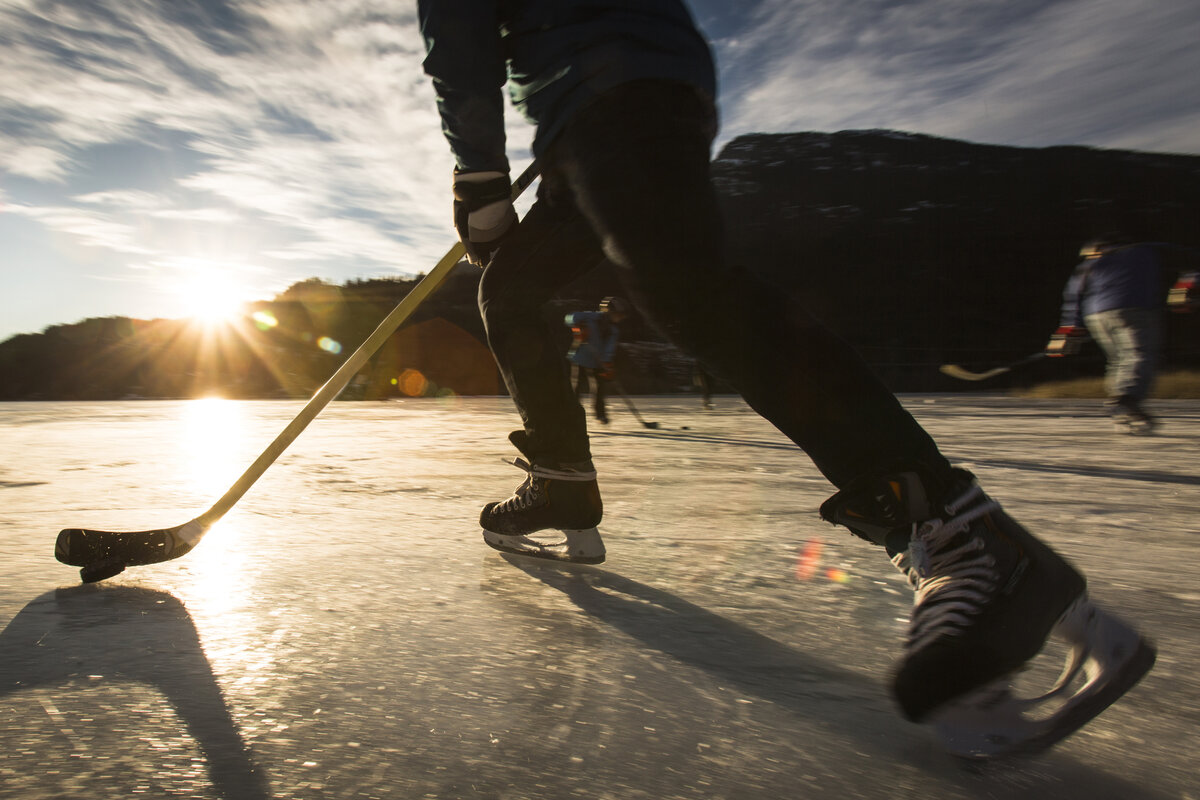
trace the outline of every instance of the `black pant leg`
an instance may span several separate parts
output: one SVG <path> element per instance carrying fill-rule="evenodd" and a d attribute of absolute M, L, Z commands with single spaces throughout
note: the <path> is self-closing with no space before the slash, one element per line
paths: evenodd
<path fill-rule="evenodd" d="M 482 274 L 479 290 L 479 304 L 489 344 L 506 385 L 521 416 L 531 456 L 561 461 L 578 461 L 590 458 L 585 417 L 571 385 L 571 377 L 557 328 L 544 321 L 542 308 L 558 289 L 599 264 L 603 257 L 593 230 L 570 204 L 550 196 L 543 184 L 538 199 Z"/>
<path fill-rule="evenodd" d="M 625 289 L 639 309 L 678 345 L 698 358 L 711 372 L 738 390 L 749 404 L 807 452 L 822 472 L 839 487 L 862 475 L 917 461 L 938 472 L 950 468 L 932 440 L 852 348 L 791 299 L 750 271 L 729 266 L 725 260 L 721 216 L 708 172 L 712 110 L 684 85 L 639 81 L 614 90 L 580 113 L 551 147 L 547 160 L 554 168 L 550 179 L 564 185 L 603 243 L 605 255 L 618 266 Z M 799 264 L 800 269 L 821 268 L 815 264 Z"/>

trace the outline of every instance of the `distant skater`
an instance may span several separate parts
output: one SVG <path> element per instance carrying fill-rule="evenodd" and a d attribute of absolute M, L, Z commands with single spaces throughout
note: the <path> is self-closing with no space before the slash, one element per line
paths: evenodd
<path fill-rule="evenodd" d="M 712 410 L 714 406 L 712 402 L 712 378 L 705 370 L 701 364 L 696 363 L 693 368 L 693 383 L 699 392 L 701 396 L 702 407 L 706 410 Z"/>
<path fill-rule="evenodd" d="M 620 335 L 620 324 L 628 315 L 628 306 L 621 297 L 606 297 L 600 303 L 597 311 L 583 311 L 566 314 L 565 323 L 572 330 L 573 340 L 567 356 L 574 369 L 576 397 L 581 400 L 589 391 L 593 391 L 593 410 L 596 419 L 603 424 L 607 424 L 606 398 L 609 382 L 615 378 L 615 358 Z"/>
<path fill-rule="evenodd" d="M 1046 747 L 1098 714 L 1151 668 L 1155 650 L 1132 630 L 1088 601 L 1083 574 L 1004 512 L 967 471 L 950 465 L 932 439 L 852 349 L 783 292 L 725 261 L 722 221 L 709 171 L 710 147 L 716 132 L 715 73 L 710 51 L 682 0 L 418 0 L 420 23 L 442 125 L 454 157 L 454 221 L 471 260 L 483 268 L 478 297 L 488 341 L 523 423 L 510 436 L 528 476 L 509 498 L 485 505 L 479 518 L 487 545 L 513 554 L 595 564 L 607 557 L 599 531 L 602 503 L 583 410 L 572 389 L 567 362 L 540 312 L 560 288 L 608 258 L 637 311 L 804 450 L 837 490 L 821 507 L 820 515 L 879 547 L 916 589 L 908 637 L 891 685 L 899 707 L 909 720 L 937 724 L 951 750 L 979 755 Z M 1025 717 L 998 689 L 1038 651 L 1054 630 L 1097 665 L 1096 683 L 1088 693 L 1059 695 L 1066 707 L 1043 721 Z M 518 225 L 512 206 L 501 86 L 506 84 L 515 107 L 536 125 L 532 147 L 542 175 L 536 201 Z M 703 512 L 681 497 L 679 515 Z"/>
<path fill-rule="evenodd" d="M 1086 242 L 1080 250 L 1081 261 L 1073 271 L 1064 288 L 1060 324 L 1046 346 L 1046 354 L 1053 357 L 1074 355 L 1089 337 L 1095 340 L 1106 356 L 1106 378 L 1107 408 L 1118 429 L 1134 433 L 1151 433 L 1158 423 L 1143 406 L 1156 380 L 1162 343 L 1167 287 L 1170 282 L 1164 262 L 1164 252 L 1181 249 L 1165 243 L 1138 242 L 1123 233 L 1110 233 Z"/>

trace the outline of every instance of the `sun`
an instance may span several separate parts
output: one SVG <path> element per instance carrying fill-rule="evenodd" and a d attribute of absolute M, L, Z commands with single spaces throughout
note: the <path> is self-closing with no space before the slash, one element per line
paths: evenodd
<path fill-rule="evenodd" d="M 211 326 L 233 322 L 244 314 L 244 306 L 246 302 L 245 288 L 228 278 L 219 274 L 193 276 L 180 289 L 181 300 L 184 314 L 189 318 L 199 323 Z"/>
<path fill-rule="evenodd" d="M 187 299 L 189 310 L 188 316 L 198 321 L 206 323 L 219 323 L 232 321 L 240 316 L 243 304 L 236 294 L 225 292 L 216 287 L 207 287 Z"/>

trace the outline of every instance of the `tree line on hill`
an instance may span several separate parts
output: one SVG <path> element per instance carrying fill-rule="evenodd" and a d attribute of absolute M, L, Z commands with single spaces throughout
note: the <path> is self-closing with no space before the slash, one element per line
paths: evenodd
<path fill-rule="evenodd" d="M 729 259 L 801 298 L 804 305 L 861 351 L 894 391 L 948 391 L 998 387 L 956 383 L 936 370 L 939 364 L 996 365 L 1039 350 L 1056 324 L 1061 291 L 1083 241 L 1100 232 L 1122 229 L 1142 239 L 1200 247 L 1200 157 L 1074 147 L 1018 148 L 978 144 L 889 131 L 744 135 L 724 147 L 712 170 L 729 229 Z M 15 336 L 0 344 L 0 400 L 93 400 L 196 397 L 215 393 L 234 398 L 309 397 L 418 280 L 382 277 L 336 285 L 314 278 L 295 284 L 272 300 L 251 304 L 242 318 L 222 328 L 187 320 L 100 318 Z M 479 270 L 464 264 L 379 351 L 342 395 L 346 398 L 497 394 L 505 391 L 486 345 L 475 301 Z M 617 367 L 626 389 L 635 394 L 691 391 L 692 361 L 636 316 L 624 323 Z M 564 313 L 595 308 L 601 297 L 622 293 L 614 270 L 603 267 L 569 285 L 544 311 L 546 324 L 559 333 L 564 353 L 570 343 Z M 1200 367 L 1200 314 L 1170 315 L 1164 356 L 1168 367 Z M 1101 359 L 1055 359 L 1007 379 L 1024 381 L 1100 372 Z"/>

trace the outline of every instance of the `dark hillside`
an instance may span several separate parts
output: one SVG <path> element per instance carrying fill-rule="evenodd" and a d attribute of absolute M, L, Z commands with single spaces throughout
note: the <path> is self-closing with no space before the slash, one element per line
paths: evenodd
<path fill-rule="evenodd" d="M 978 144 L 886 130 L 742 136 L 725 146 L 712 169 L 728 225 L 730 257 L 801 297 L 812 311 L 859 348 L 895 391 L 967 390 L 973 387 L 941 376 L 939 364 L 996 365 L 1039 350 L 1056 324 L 1061 286 L 1077 261 L 1080 243 L 1099 232 L 1119 228 L 1140 238 L 1200 247 L 1200 157 L 1069 147 L 1030 149 Z M 247 318 L 222 335 L 176 320 L 94 319 L 0 342 L 0 400 L 186 397 L 215 392 L 238 397 L 301 397 L 310 395 L 413 286 L 415 280 L 373 279 L 336 286 L 313 279 L 295 284 L 272 301 L 249 307 Z M 464 264 L 367 366 L 346 397 L 379 398 L 403 394 L 490 394 L 504 391 L 485 346 L 475 300 L 479 271 Z M 625 324 L 618 369 L 631 392 L 688 391 L 691 362 L 636 317 Z M 545 311 L 546 323 L 560 331 L 563 350 L 570 341 L 561 316 L 622 292 L 612 270 L 601 268 L 568 287 Z M 1166 355 L 1167 367 L 1200 366 L 1200 314 L 1174 314 L 1170 318 Z M 1057 359 L 1012 379 L 1026 381 L 1100 371 L 1101 360 L 1094 358 Z"/>

